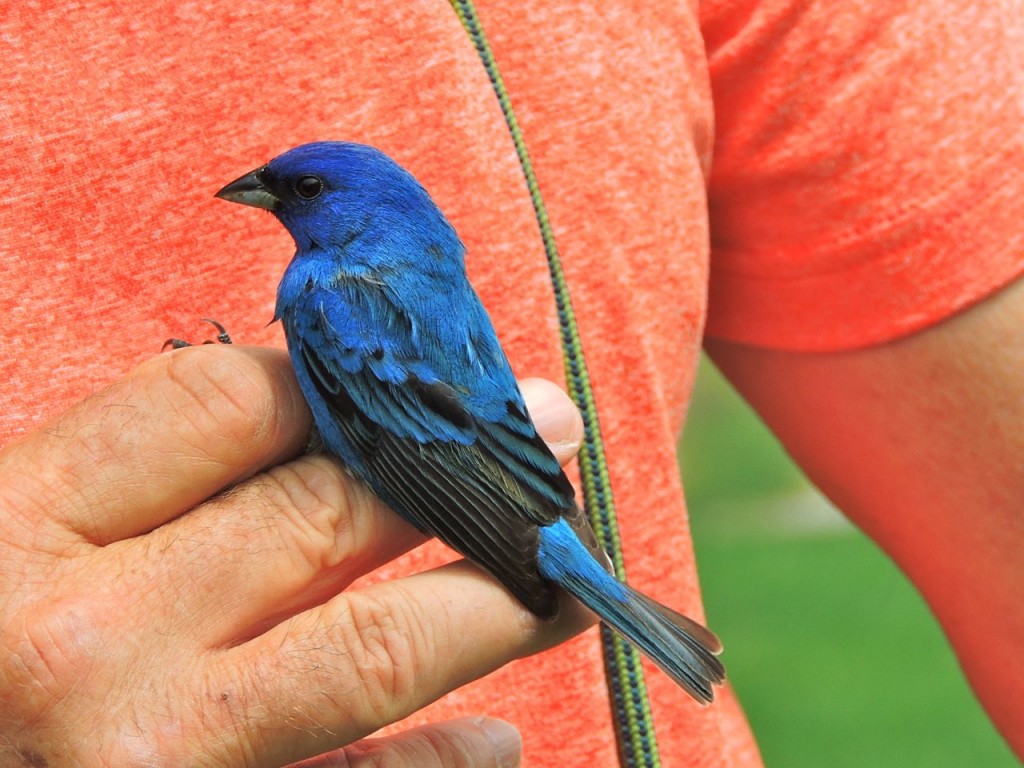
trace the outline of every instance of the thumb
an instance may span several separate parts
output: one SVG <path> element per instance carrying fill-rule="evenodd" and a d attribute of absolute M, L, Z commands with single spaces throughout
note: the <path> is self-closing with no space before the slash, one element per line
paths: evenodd
<path fill-rule="evenodd" d="M 522 743 L 518 731 L 510 723 L 486 717 L 474 717 L 457 719 L 410 729 L 392 736 L 361 740 L 339 750 L 295 764 L 290 768 L 415 768 L 519 768 Z"/>
<path fill-rule="evenodd" d="M 560 463 L 564 464 L 571 460 L 579 450 L 584 436 L 584 429 L 582 417 L 572 400 L 559 386 L 548 380 L 537 378 L 529 378 L 518 381 L 529 413 L 539 433 Z"/>

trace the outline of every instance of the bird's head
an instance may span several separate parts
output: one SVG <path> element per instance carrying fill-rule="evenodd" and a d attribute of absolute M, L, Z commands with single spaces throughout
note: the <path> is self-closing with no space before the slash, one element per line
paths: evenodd
<path fill-rule="evenodd" d="M 299 146 L 284 153 L 263 166 L 235 180 L 215 194 L 222 199 L 268 210 L 274 213 L 294 238 L 300 252 L 319 249 L 344 249 L 361 237 L 366 244 L 392 239 L 405 242 L 406 247 L 420 239 L 457 238 L 450 226 L 424 189 L 413 176 L 382 152 L 372 147 L 348 142 L 317 142 Z"/>

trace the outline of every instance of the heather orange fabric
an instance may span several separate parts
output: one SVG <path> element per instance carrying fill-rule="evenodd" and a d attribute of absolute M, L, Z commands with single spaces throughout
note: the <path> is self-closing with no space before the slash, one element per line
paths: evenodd
<path fill-rule="evenodd" d="M 710 190 L 713 251 L 708 330 L 712 335 L 757 345 L 794 350 L 833 351 L 883 342 L 927 327 L 1000 288 L 1021 271 L 1022 171 L 1024 160 L 1024 8 L 1018 0 L 971 3 L 958 0 L 899 0 L 883 3 L 856 0 L 839 4 L 803 1 L 709 0 L 700 8 L 715 99 L 716 147 Z"/>
<path fill-rule="evenodd" d="M 654 2 L 506 4 L 482 0 L 480 10 L 530 148 L 563 258 L 602 416 L 630 577 L 650 595 L 699 618 L 702 612 L 675 455 L 702 338 L 710 270 L 709 331 L 727 338 L 788 349 L 827 350 L 876 343 L 934 323 L 1009 281 L 1024 268 L 1021 248 L 1005 236 L 1021 212 L 1020 16 L 1011 0 L 975 6 L 965 1 L 902 4 L 771 2 Z M 7 82 L 0 99 L 5 205 L 0 209 L 1 311 L 6 320 L 0 440 L 17 436 L 156 352 L 163 338 L 204 334 L 197 317 L 216 316 L 241 342 L 281 345 L 280 330 L 266 325 L 292 243 L 274 220 L 231 209 L 211 196 L 222 184 L 297 143 L 342 138 L 378 145 L 418 175 L 468 245 L 468 265 L 519 375 L 563 379 L 557 328 L 543 251 L 510 139 L 477 55 L 445 0 L 384 4 L 155 2 L 85 2 L 72 9 L 7 7 L 0 19 Z M 595 631 L 564 646 L 514 664 L 419 713 L 417 721 L 485 712 L 521 727 L 527 766 L 612 765 L 616 761 Z M 761 763 L 738 704 L 727 688 L 712 708 L 700 709 L 648 666 L 654 713 L 666 766 L 755 766 Z M 428 545 L 377 577 L 436 564 L 451 554 Z M 959 243 L 946 254 L 920 235 L 936 227 Z"/>

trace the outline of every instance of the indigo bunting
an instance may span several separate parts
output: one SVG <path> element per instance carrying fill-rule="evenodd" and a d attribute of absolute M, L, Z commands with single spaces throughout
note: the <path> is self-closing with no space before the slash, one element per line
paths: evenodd
<path fill-rule="evenodd" d="M 712 701 L 712 685 L 725 679 L 718 638 L 700 624 L 653 601 L 612 576 L 609 560 L 574 498 L 574 489 L 532 423 L 512 371 L 487 314 L 465 273 L 464 247 L 452 226 L 415 178 L 378 149 L 353 143 L 321 142 L 296 147 L 219 190 L 219 198 L 272 211 L 295 240 L 297 250 L 278 287 L 275 318 L 283 324 L 292 365 L 325 449 L 350 469 L 387 504 L 423 532 L 435 536 L 495 576 L 530 611 L 547 619 L 558 612 L 554 584 L 564 589 L 638 647 L 699 702 Z"/>

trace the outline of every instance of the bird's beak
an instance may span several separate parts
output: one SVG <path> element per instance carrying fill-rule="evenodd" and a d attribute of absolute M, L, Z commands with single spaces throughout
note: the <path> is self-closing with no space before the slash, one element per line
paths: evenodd
<path fill-rule="evenodd" d="M 280 201 L 262 182 L 262 173 L 266 167 L 261 167 L 231 182 L 216 193 L 216 197 L 241 204 L 273 211 L 278 205 Z"/>

